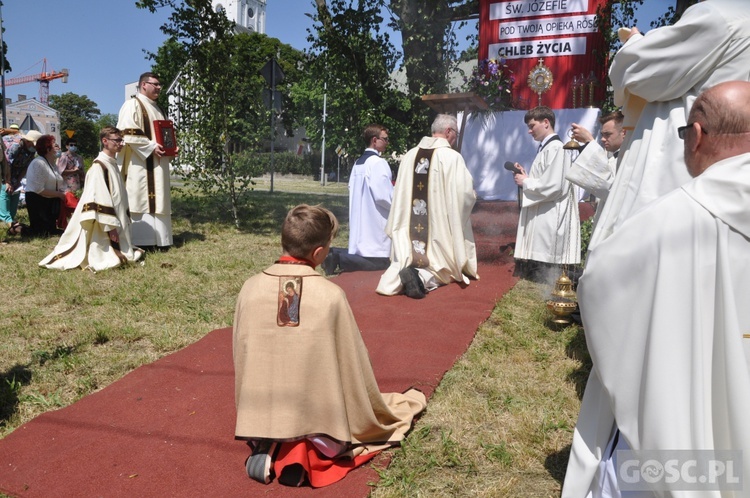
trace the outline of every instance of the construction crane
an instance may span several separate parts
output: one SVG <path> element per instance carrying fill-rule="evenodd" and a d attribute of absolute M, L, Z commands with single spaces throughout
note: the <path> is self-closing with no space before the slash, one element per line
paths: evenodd
<path fill-rule="evenodd" d="M 38 81 L 40 85 L 39 95 L 41 104 L 47 104 L 49 95 L 49 82 L 56 79 L 61 78 L 63 83 L 67 83 L 69 72 L 68 70 L 63 68 L 61 71 L 50 70 L 48 73 L 47 68 L 47 61 L 45 57 L 43 60 L 42 72 L 38 74 L 5 79 L 5 86 L 28 83 Z"/>

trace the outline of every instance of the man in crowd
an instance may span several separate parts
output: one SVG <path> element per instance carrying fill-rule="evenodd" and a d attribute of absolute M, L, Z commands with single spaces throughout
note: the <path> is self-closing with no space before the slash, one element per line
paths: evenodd
<path fill-rule="evenodd" d="M 597 207 L 593 222 L 595 227 L 615 178 L 617 160 L 620 148 L 627 134 L 623 128 L 623 114 L 619 111 L 615 111 L 600 118 L 601 130 L 601 147 L 594 139 L 590 131 L 576 123 L 572 123 L 573 139 L 585 145 L 580 153 L 572 164 L 566 178 L 597 198 Z"/>
<path fill-rule="evenodd" d="M 0 219 L 7 222 L 10 226 L 8 233 L 12 235 L 20 235 L 23 229 L 22 225 L 15 219 L 21 195 L 22 182 L 26 174 L 29 165 L 36 155 L 35 143 L 42 135 L 38 130 L 31 130 L 26 133 L 20 135 L 20 139 L 5 150 L 9 168 L 3 172 L 4 182 L 0 191 Z"/>
<path fill-rule="evenodd" d="M 49 269 L 87 268 L 96 271 L 117 267 L 124 263 L 138 260 L 144 251 L 133 246 L 131 240 L 130 219 L 128 211 L 128 199 L 116 160 L 116 155 L 123 147 L 122 133 L 114 127 L 106 126 L 100 132 L 101 151 L 88 170 L 81 197 L 72 217 L 54 250 L 38 264 Z"/>
<path fill-rule="evenodd" d="M 117 128 L 124 132 L 125 146 L 118 155 L 118 163 L 125 181 L 133 224 L 132 228 L 133 244 L 146 248 L 167 248 L 173 244 L 171 217 L 170 168 L 171 157 L 165 155 L 165 148 L 157 142 L 154 120 L 166 120 L 165 114 L 159 107 L 156 101 L 161 93 L 162 86 L 157 76 L 149 72 L 142 74 L 139 79 L 137 93 L 123 104 L 120 110 Z"/>
<path fill-rule="evenodd" d="M 750 3 L 744 0 L 707 0 L 691 6 L 674 25 L 651 30 L 644 37 L 634 27 L 613 60 L 609 74 L 614 90 L 615 105 L 622 106 L 628 137 L 620 153 L 618 173 L 589 245 L 590 250 L 614 232 L 620 224 L 640 208 L 689 180 L 684 164 L 682 146 L 676 134 L 677 128 L 684 125 L 692 103 L 700 92 L 723 81 L 750 78 Z M 630 122 L 634 122 L 634 130 L 627 129 Z"/>
<path fill-rule="evenodd" d="M 587 340 L 593 364 L 577 424 L 563 492 L 565 497 L 598 496 L 606 489 L 615 497 L 624 484 L 616 450 L 688 450 L 685 460 L 707 457 L 700 450 L 734 450 L 734 458 L 750 447 L 750 426 L 745 422 L 750 409 L 750 336 L 747 332 L 750 310 L 746 304 L 750 291 L 750 221 L 746 207 L 750 192 L 750 82 L 735 81 L 719 84 L 700 95 L 692 107 L 687 124 L 674 133 L 684 141 L 684 158 L 692 180 L 630 217 L 615 233 L 591 251 L 577 291 Z M 750 459 L 745 455 L 735 461 L 734 475 L 744 475 L 745 489 L 750 471 Z M 721 492 L 701 488 L 701 496 L 719 496 Z"/>
<path fill-rule="evenodd" d="M 461 155 L 452 148 L 458 137 L 456 117 L 440 114 L 432 123 L 432 137 L 423 137 L 418 146 L 407 152 L 400 163 L 391 211 L 385 228 L 392 241 L 391 264 L 378 282 L 377 292 L 384 295 L 394 295 L 403 293 L 412 298 L 421 299 L 429 291 L 454 281 L 468 286 L 469 278 L 478 278 L 476 249 L 470 219 L 470 215 L 476 199 L 472 178 Z"/>
<path fill-rule="evenodd" d="M 391 241 L 384 231 L 390 211 L 393 194 L 392 173 L 387 161 L 380 156 L 385 152 L 389 142 L 388 130 L 381 125 L 371 124 L 364 129 L 363 136 L 366 148 L 362 156 L 354 163 L 349 182 L 349 239 L 348 250 L 340 248 L 331 248 L 329 255 L 321 266 L 329 276 L 337 271 L 342 272 L 363 270 L 367 271 L 384 270 L 389 264 Z"/>
<path fill-rule="evenodd" d="M 561 266 L 580 263 L 580 226 L 578 205 L 572 184 L 565 177 L 570 167 L 570 158 L 555 130 L 555 115 L 548 106 L 539 106 L 528 111 L 524 118 L 529 133 L 539 144 L 538 152 L 527 173 L 524 167 L 515 162 L 518 173 L 514 174 L 514 181 L 521 189 L 522 199 L 515 248 L 515 274 L 522 278 L 543 283 L 556 279 L 560 274 Z"/>

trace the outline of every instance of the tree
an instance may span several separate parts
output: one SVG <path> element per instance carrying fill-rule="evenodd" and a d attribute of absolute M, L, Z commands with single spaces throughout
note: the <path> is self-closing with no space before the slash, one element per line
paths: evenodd
<path fill-rule="evenodd" d="M 2 63 L 3 73 L 10 72 L 12 69 L 10 64 L 7 58 L 7 45 L 3 39 L 2 45 L 0 48 L 0 57 L 2 57 L 2 61 L 0 63 Z M 0 127 L 6 124 L 5 106 L 3 104 L 2 111 L 2 117 L 0 121 Z M 3 88 L 3 93 L 1 98 L 6 99 L 6 90 L 7 89 Z M 2 33 L 6 32 L 4 26 L 2 26 Z M 0 6 L 1 8 L 4 2 L 0 1 Z"/>
<path fill-rule="evenodd" d="M 5 72 L 9 72 L 13 70 L 7 58 L 7 45 L 3 39 L 2 47 L 0 47 L 1 51 L 0 55 L 3 59 L 4 68 Z M 0 8 L 5 4 L 0 0 Z M 2 30 L 4 34 L 5 29 L 3 25 Z"/>
<path fill-rule="evenodd" d="M 671 25 L 677 22 L 682 16 L 686 9 L 701 0 L 676 0 L 676 3 L 674 7 L 670 6 L 667 10 L 661 17 L 651 24 L 651 27 L 655 27 Z"/>
<path fill-rule="evenodd" d="M 169 105 L 167 88 L 168 89 L 170 83 L 174 81 L 189 62 L 189 54 L 178 40 L 174 38 L 168 38 L 163 45 L 158 48 L 156 53 L 147 52 L 147 57 L 154 62 L 152 71 L 157 74 L 165 86 L 159 98 L 158 103 L 162 109 L 167 109 Z"/>
<path fill-rule="evenodd" d="M 303 109 L 306 116 L 305 128 L 313 143 L 322 143 L 323 123 L 322 119 L 324 96 L 326 101 L 326 141 L 334 147 L 341 146 L 352 152 L 361 150 L 363 145 L 360 137 L 364 126 L 372 122 L 378 122 L 389 128 L 394 141 L 391 147 L 408 138 L 408 124 L 412 123 L 411 103 L 400 90 L 394 88 L 391 82 L 391 73 L 395 71 L 398 54 L 390 43 L 388 35 L 381 31 L 384 20 L 380 13 L 379 0 L 367 0 L 359 3 L 358 8 L 349 8 L 341 1 L 335 1 L 334 9 L 330 19 L 321 21 L 331 26 L 328 30 L 321 27 L 315 35 L 308 38 L 312 45 L 304 69 L 305 79 L 292 88 L 293 99 Z"/>
<path fill-rule="evenodd" d="M 597 25 L 605 40 L 606 51 L 597 55 L 599 63 L 603 65 L 608 65 L 610 56 L 620 48 L 621 44 L 617 36 L 617 28 L 623 26 L 628 27 L 637 25 L 636 10 L 643 5 L 644 0 L 609 0 L 597 11 Z M 700 0 L 676 0 L 675 6 L 669 6 L 661 17 L 651 23 L 650 28 L 655 28 L 673 24 L 678 21 L 686 9 Z M 608 91 L 607 100 L 602 107 L 608 111 L 616 108 L 613 101 L 612 92 Z"/>
<path fill-rule="evenodd" d="M 102 114 L 99 118 L 95 123 L 95 127 L 97 131 L 97 141 L 98 139 L 98 135 L 105 126 L 111 126 L 116 127 L 118 120 L 118 115 L 109 113 L 107 114 Z"/>
<path fill-rule="evenodd" d="M 338 102 L 346 102 L 346 116 L 358 116 L 364 108 L 371 116 L 383 116 L 382 120 L 395 123 L 408 143 L 413 144 L 427 128 L 429 113 L 420 99 L 423 94 L 446 92 L 449 75 L 460 58 L 455 53 L 456 41 L 452 29 L 459 21 L 477 18 L 479 13 L 479 0 L 315 0 L 316 12 L 313 32 L 309 39 L 312 44 L 311 55 L 319 58 L 325 56 L 325 70 L 322 63 L 316 63 L 316 79 L 323 73 L 329 82 L 328 95 Z M 644 0 L 610 0 L 600 12 L 599 25 L 610 48 L 597 54 L 601 63 L 606 65 L 610 52 L 619 46 L 612 26 L 634 25 L 636 9 Z M 668 9 L 660 25 L 673 23 L 685 9 L 697 0 L 676 0 L 676 7 Z M 400 69 L 406 75 L 406 89 L 396 90 L 391 83 L 391 75 L 395 69 Z M 384 23 L 401 34 L 402 44 L 398 49 L 382 29 Z M 348 89 L 357 88 L 356 96 L 336 94 L 341 82 L 348 82 Z M 326 129 L 326 134 L 338 134 L 342 132 L 331 126 Z M 385 22 L 380 13 L 387 13 L 390 18 Z M 322 106 L 317 106 L 316 115 L 321 115 Z M 335 89 L 331 91 L 331 81 L 335 82 Z M 320 133 L 315 130 L 314 135 L 319 138 Z"/>
<path fill-rule="evenodd" d="M 99 150 L 98 129 L 95 124 L 101 113 L 96 103 L 92 101 L 85 95 L 81 96 L 71 92 L 67 92 L 60 95 L 49 95 L 49 105 L 60 113 L 60 123 L 61 135 L 64 143 L 66 139 L 65 130 L 73 130 L 78 143 L 79 153 L 85 157 L 95 157 Z"/>
<path fill-rule="evenodd" d="M 136 5 L 154 12 L 158 8 L 169 8 L 174 10 L 168 21 L 161 29 L 170 38 L 153 57 L 156 71 L 165 82 L 174 76 L 179 90 L 169 109 L 179 117 L 180 158 L 175 163 L 182 167 L 187 180 L 204 192 L 224 195 L 229 201 L 235 224 L 239 227 L 243 195 L 248 189 L 256 172 L 249 161 L 237 161 L 237 155 L 246 150 L 259 150 L 270 133 L 270 111 L 263 106 L 262 91 L 266 85 L 259 71 L 266 62 L 275 56 L 289 80 L 294 81 L 302 54 L 275 39 L 260 34 L 234 34 L 234 24 L 221 12 L 214 11 L 210 0 L 141 0 Z M 287 105 L 281 119 L 290 129 L 295 123 L 293 106 Z"/>
<path fill-rule="evenodd" d="M 357 88 L 357 95 L 349 95 L 346 116 L 359 116 L 363 111 L 397 132 L 393 145 L 402 151 L 426 132 L 431 114 L 421 100 L 421 95 L 447 92 L 448 75 L 458 60 L 455 50 L 456 42 L 452 27 L 456 21 L 478 16 L 479 0 L 357 0 L 315 0 L 316 10 L 314 33 L 308 38 L 312 44 L 311 55 L 317 59 L 314 65 L 317 75 L 324 74 L 335 81 L 335 89 L 341 89 L 341 82 L 348 82 L 347 89 Z M 386 25 L 400 32 L 403 41 L 400 51 L 391 43 L 389 35 L 382 30 Z M 400 67 L 406 78 L 406 89 L 396 88 L 392 82 L 392 73 Z M 360 119 L 356 131 L 368 121 Z M 336 101 L 346 101 L 346 96 L 338 95 Z M 390 16 L 386 23 L 382 15 L 384 11 Z M 317 61 L 325 54 L 324 61 Z"/>
<path fill-rule="evenodd" d="M 403 63 L 409 82 L 409 89 L 412 94 L 435 93 L 445 93 L 447 89 L 447 75 L 454 66 L 457 57 L 455 52 L 456 42 L 452 27 L 454 22 L 473 17 L 478 17 L 479 1 L 421 0 L 391 0 L 388 5 L 393 15 L 392 26 L 402 34 Z"/>

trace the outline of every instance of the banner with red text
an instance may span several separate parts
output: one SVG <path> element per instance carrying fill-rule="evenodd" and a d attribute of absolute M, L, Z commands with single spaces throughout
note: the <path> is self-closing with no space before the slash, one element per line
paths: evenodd
<path fill-rule="evenodd" d="M 541 104 L 557 109 L 599 106 L 605 95 L 606 76 L 605 57 L 607 48 L 595 22 L 597 11 L 607 0 L 480 0 L 479 43 L 479 59 L 504 59 L 516 78 L 512 88 L 514 106 L 519 109 L 528 109 L 539 105 L 539 94 L 529 86 L 529 76 L 533 69 L 538 84 L 544 82 L 536 68 L 540 60 L 549 71 L 541 74 L 551 76 L 551 88 L 541 95 Z"/>

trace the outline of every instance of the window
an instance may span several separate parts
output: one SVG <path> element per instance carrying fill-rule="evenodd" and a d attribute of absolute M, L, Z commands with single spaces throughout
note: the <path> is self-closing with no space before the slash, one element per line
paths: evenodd
<path fill-rule="evenodd" d="M 254 10 L 252 8 L 248 8 L 247 13 L 248 18 L 251 19 L 254 17 Z"/>

